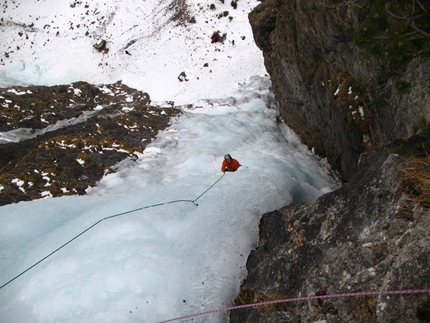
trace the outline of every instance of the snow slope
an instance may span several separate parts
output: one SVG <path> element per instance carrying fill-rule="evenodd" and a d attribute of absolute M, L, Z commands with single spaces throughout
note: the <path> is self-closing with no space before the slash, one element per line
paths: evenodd
<path fill-rule="evenodd" d="M 39 84 L 44 85 L 65 84 L 75 81 L 86 81 L 97 84 L 110 83 L 120 80 L 131 87 L 148 92 L 154 101 L 173 101 L 178 104 L 187 104 L 202 98 L 215 98 L 229 96 L 237 87 L 238 83 L 247 81 L 250 75 L 261 75 L 265 73 L 262 55 L 259 49 L 255 46 L 247 15 L 259 2 L 240 0 L 235 10 L 229 2 L 186 0 L 121 0 L 99 1 L 16 0 L 4 4 L 1 26 L 2 40 L 0 44 L 0 52 L 8 55 L 1 58 L 0 75 L 0 87 L 15 84 Z M 216 31 L 227 34 L 225 43 L 211 43 L 211 35 Z M 109 51 L 103 54 L 94 48 L 102 39 L 106 40 Z M 184 71 L 188 77 L 189 82 L 179 82 L 177 77 Z M 185 22 L 194 17 L 195 23 Z M 224 12 L 228 12 L 227 16 L 218 17 Z M 211 3 L 215 5 L 215 9 L 210 8 Z"/>

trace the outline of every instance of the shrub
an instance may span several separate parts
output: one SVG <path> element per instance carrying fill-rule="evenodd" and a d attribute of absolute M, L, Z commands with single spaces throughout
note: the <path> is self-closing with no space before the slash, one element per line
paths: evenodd
<path fill-rule="evenodd" d="M 224 11 L 220 13 L 219 13 L 217 17 L 220 19 L 221 18 L 226 17 L 230 14 L 229 13 L 228 11 Z"/>
<path fill-rule="evenodd" d="M 414 57 L 418 55 L 430 57 L 430 2 L 417 1 L 391 0 L 376 0 L 370 2 L 367 8 L 365 17 L 359 28 L 354 33 L 353 40 L 356 45 L 372 54 L 386 61 L 393 67 L 400 67 L 405 65 Z"/>

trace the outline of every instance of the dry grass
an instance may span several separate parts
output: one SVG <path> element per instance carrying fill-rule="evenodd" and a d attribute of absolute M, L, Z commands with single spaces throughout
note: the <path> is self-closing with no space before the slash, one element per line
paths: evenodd
<path fill-rule="evenodd" d="M 305 231 L 306 230 L 302 229 L 299 231 L 295 232 L 294 238 L 293 239 L 294 249 L 297 249 L 303 246 L 304 244 L 305 239 L 304 236 Z"/>
<path fill-rule="evenodd" d="M 241 290 L 234 300 L 235 305 L 238 306 L 250 304 L 255 303 L 255 296 L 253 290 L 247 288 L 242 290 Z"/>
<path fill-rule="evenodd" d="M 403 168 L 401 170 L 402 173 L 406 191 L 410 194 L 410 198 L 413 202 L 418 203 L 426 207 L 430 207 L 430 156 L 428 155 L 424 157 L 414 157 L 410 159 L 407 165 Z"/>
<path fill-rule="evenodd" d="M 377 322 L 376 311 L 377 306 L 377 302 L 375 298 L 369 297 L 363 297 L 358 299 L 356 306 L 353 311 L 353 316 L 357 322 L 364 323 L 375 323 Z"/>
<path fill-rule="evenodd" d="M 274 303 L 258 307 L 258 310 L 266 317 L 270 317 L 273 312 L 278 311 L 283 311 L 287 310 L 288 307 L 287 307 L 286 303 Z M 281 295 L 280 295 L 276 292 L 263 291 L 260 295 L 257 296 L 257 302 L 266 302 L 277 301 L 282 299 Z"/>
<path fill-rule="evenodd" d="M 236 306 L 251 304 L 256 303 L 268 302 L 281 300 L 283 298 L 276 292 L 263 291 L 256 295 L 255 295 L 253 290 L 248 288 L 240 291 L 236 297 L 234 302 Z M 268 304 L 256 307 L 257 310 L 266 317 L 270 317 L 271 314 L 275 311 L 283 311 L 287 310 L 287 305 L 284 303 L 275 303 L 271 304 Z"/>

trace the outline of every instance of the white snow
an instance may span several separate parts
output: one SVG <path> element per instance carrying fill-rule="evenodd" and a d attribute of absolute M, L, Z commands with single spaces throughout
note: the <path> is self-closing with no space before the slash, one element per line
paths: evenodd
<path fill-rule="evenodd" d="M 79 164 L 84 165 L 85 163 L 85 161 L 81 159 L 76 159 Z"/>
<path fill-rule="evenodd" d="M 83 112 L 80 116 L 67 119 L 61 120 L 52 125 L 50 124 L 44 128 L 39 130 L 35 130 L 30 128 L 19 128 L 15 129 L 5 132 L 0 132 L 0 144 L 4 143 L 13 142 L 18 142 L 22 140 L 34 138 L 40 135 L 45 133 L 54 131 L 62 128 L 69 125 L 78 124 L 86 121 L 98 111 L 101 110 L 99 105 L 93 111 Z M 45 121 L 42 118 L 41 121 Z"/>
<path fill-rule="evenodd" d="M 174 119 L 138 157 L 137 161 L 126 160 L 117 165 L 117 172 L 106 176 L 84 196 L 53 198 L 47 193 L 45 199 L 8 205 L 0 208 L 0 322 L 20 322 L 158 322 L 189 314 L 230 306 L 246 274 L 246 259 L 258 240 L 258 225 L 262 214 L 292 203 L 309 202 L 338 186 L 324 160 L 320 160 L 301 144 L 297 136 L 280 121 L 260 52 L 254 43 L 246 15 L 258 1 L 239 1 L 237 10 L 216 0 L 216 10 L 209 10 L 210 1 L 186 1 L 197 23 L 182 25 L 170 20 L 166 10 L 171 4 L 175 8 L 183 1 L 129 0 L 89 1 L 18 0 L 3 6 L 1 53 L 9 52 L 9 58 L 3 57 L 0 69 L 0 86 L 33 83 L 49 85 L 81 80 L 99 84 L 115 82 L 120 79 L 127 85 L 145 91 L 158 103 L 171 101 L 184 106 L 182 115 Z M 229 153 L 243 165 L 237 172 L 224 175 L 219 171 L 224 153 Z M 228 322 L 228 312 L 200 316 L 196 322 Z M 225 44 L 211 44 L 210 37 L 215 30 L 228 34 Z M 107 54 L 98 53 L 92 46 L 101 39 L 107 39 L 109 50 Z M 234 19 L 219 18 L 215 16 L 226 9 Z M 189 81 L 180 82 L 177 77 L 184 70 Z M 24 129 L 13 136 L 34 136 Z"/>
<path fill-rule="evenodd" d="M 119 80 L 132 87 L 148 92 L 154 101 L 173 101 L 177 104 L 188 104 L 200 99 L 226 97 L 251 75 L 261 75 L 265 73 L 262 54 L 254 43 L 247 15 L 257 4 L 258 0 L 240 1 L 237 9 L 233 9 L 229 2 L 188 0 L 118 0 L 100 1 L 17 0 L 12 4 L 4 4 L 3 22 L 0 26 L 2 33 L 0 53 L 8 53 L 8 57 L 2 56 L 0 68 L 0 87 L 15 84 L 40 84 L 44 85 L 65 84 L 76 81 L 87 81 L 98 84 L 113 83 Z M 187 3 L 190 17 L 195 17 L 196 23 L 180 24 L 172 19 L 176 11 L 166 12 L 166 8 L 180 9 L 180 3 Z M 214 31 L 228 34 L 224 44 L 210 42 Z M 103 39 L 107 41 L 108 53 L 100 53 L 93 47 Z M 178 75 L 184 71 L 189 81 L 179 82 Z M 216 17 L 225 10 L 233 19 Z M 216 5 L 216 10 L 209 9 L 212 3 Z M 77 4 L 72 8 L 71 3 Z"/>

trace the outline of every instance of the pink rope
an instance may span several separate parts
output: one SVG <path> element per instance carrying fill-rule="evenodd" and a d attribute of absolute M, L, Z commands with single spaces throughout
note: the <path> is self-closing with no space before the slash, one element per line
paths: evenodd
<path fill-rule="evenodd" d="M 345 298 L 348 297 L 372 296 L 379 295 L 398 295 L 415 294 L 419 294 L 430 293 L 430 289 L 419 289 L 415 290 L 403 290 L 385 291 L 363 292 L 346 293 L 342 294 L 322 295 L 310 296 L 279 300 L 263 302 L 256 303 L 230 307 L 211 310 L 199 313 L 192 314 L 162 321 L 156 323 L 164 323 L 176 321 L 214 313 L 225 312 L 240 309 L 275 304 L 293 302 L 305 301 L 321 299 Z"/>

